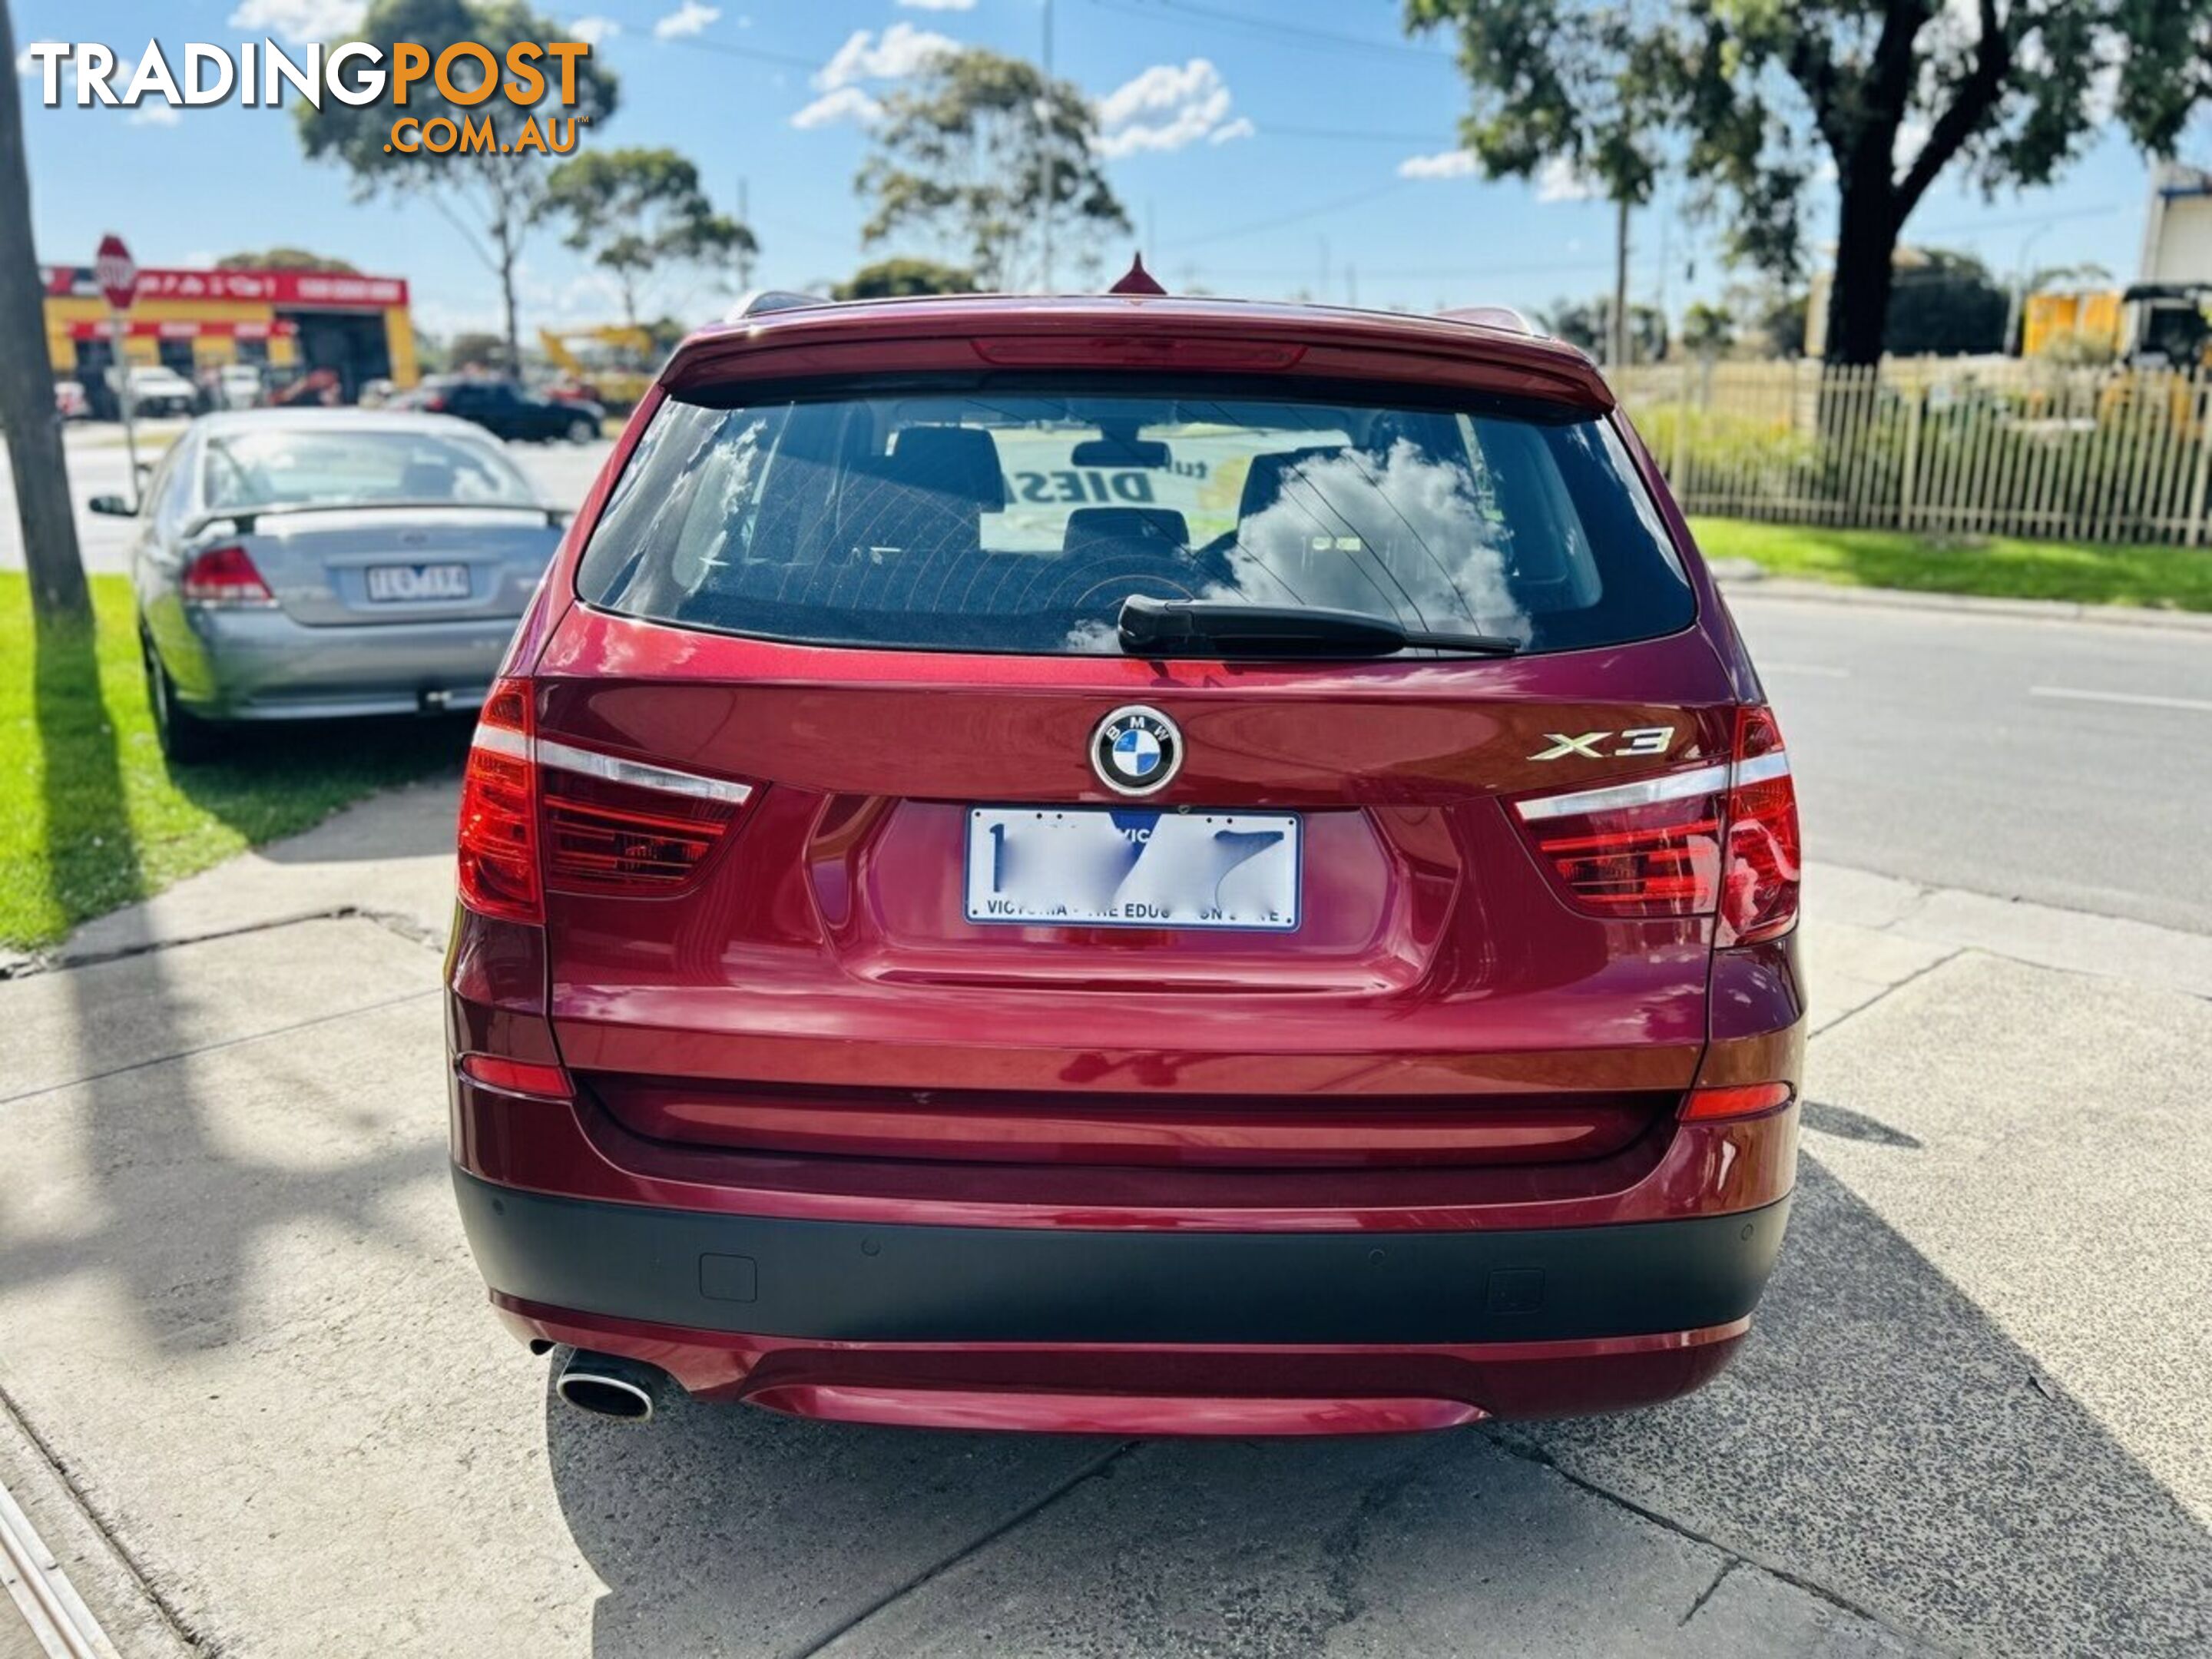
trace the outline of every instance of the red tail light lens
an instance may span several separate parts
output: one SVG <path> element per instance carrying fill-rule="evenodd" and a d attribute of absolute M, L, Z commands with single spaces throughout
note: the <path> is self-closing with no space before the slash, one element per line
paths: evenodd
<path fill-rule="evenodd" d="M 506 679 L 496 684 L 483 708 L 464 775 L 458 840 L 458 881 L 461 901 L 480 914 L 532 923 L 543 921 L 537 841 L 534 769 L 531 761 L 532 709 L 527 683 Z"/>
<path fill-rule="evenodd" d="M 1759 1115 L 1786 1104 L 1795 1093 L 1789 1083 L 1772 1083 L 1753 1085 L 1701 1087 L 1690 1091 L 1680 1115 L 1682 1121 L 1711 1121 Z"/>
<path fill-rule="evenodd" d="M 459 836 L 459 891 L 464 902 L 483 914 L 536 924 L 544 921 L 543 892 L 547 887 L 563 891 L 662 893 L 677 890 L 694 875 L 754 793 L 752 785 L 660 767 L 536 735 L 527 682 L 503 679 L 485 702 L 465 774 Z"/>
<path fill-rule="evenodd" d="M 204 550 L 185 564 L 180 577 L 180 595 L 186 603 L 214 608 L 269 607 L 276 604 L 273 594 L 243 546 L 227 544 Z"/>
<path fill-rule="evenodd" d="M 710 853 L 752 792 L 747 785 L 673 770 L 543 739 L 538 745 L 547 840 L 549 882 L 565 890 L 673 890 L 686 883 Z"/>
<path fill-rule="evenodd" d="M 1722 884 L 1718 943 L 1723 945 L 1758 942 L 1779 936 L 1796 924 L 1799 909 L 1801 869 L 1799 822 L 1789 759 L 1771 709 L 1758 705 L 1739 710 L 1735 739 L 1732 781 L 1727 807 L 1728 837 Z"/>
<path fill-rule="evenodd" d="M 1770 709 L 1759 705 L 1738 710 L 1730 760 L 1613 786 L 1522 799 L 1514 805 L 1522 827 L 1551 873 L 1578 908 L 1624 918 L 1717 914 L 1717 942 L 1724 946 L 1773 939 L 1795 926 L 1798 911 L 1800 850 L 1794 786 L 1779 731 Z"/>
<path fill-rule="evenodd" d="M 1632 783 L 1520 801 L 1516 809 L 1528 834 L 1556 879 L 1578 905 L 1601 915 L 1638 917 L 1711 914 L 1715 905 L 1721 876 L 1721 811 L 1729 769 L 1715 764 Z"/>

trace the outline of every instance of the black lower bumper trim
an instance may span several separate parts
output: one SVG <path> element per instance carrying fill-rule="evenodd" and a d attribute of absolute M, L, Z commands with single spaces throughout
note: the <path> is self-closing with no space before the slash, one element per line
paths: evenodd
<path fill-rule="evenodd" d="M 455 1182 L 464 1226 L 489 1285 L 514 1297 L 559 1308 L 706 1329 L 828 1340 L 1319 1344 L 1449 1344 L 1601 1337 L 1691 1329 L 1729 1322 L 1752 1310 L 1771 1269 L 1786 1224 L 1788 1200 L 1756 1211 L 1676 1221 L 1530 1231 L 1364 1233 L 1236 1233 L 883 1225 L 720 1215 L 571 1200 L 491 1185 L 456 1169 Z"/>

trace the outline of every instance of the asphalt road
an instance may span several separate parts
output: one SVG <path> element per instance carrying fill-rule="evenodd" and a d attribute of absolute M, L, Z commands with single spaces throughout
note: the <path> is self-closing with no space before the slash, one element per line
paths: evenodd
<path fill-rule="evenodd" d="M 2201 633 L 1766 599 L 1754 589 L 1735 591 L 1729 600 L 1751 646 L 1795 759 L 1808 856 L 1903 878 L 2212 933 L 2212 636 Z"/>

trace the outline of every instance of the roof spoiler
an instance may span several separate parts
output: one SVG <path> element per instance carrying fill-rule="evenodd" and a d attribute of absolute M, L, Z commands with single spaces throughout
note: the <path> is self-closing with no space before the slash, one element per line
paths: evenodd
<path fill-rule="evenodd" d="M 222 524 L 232 526 L 228 533 L 244 536 L 253 534 L 259 521 L 265 518 L 340 512 L 422 509 L 477 509 L 541 513 L 548 527 L 564 528 L 574 510 L 552 506 L 513 502 L 453 501 L 445 501 L 303 502 L 252 509 L 210 512 L 196 520 L 186 534 L 195 538 Z"/>
<path fill-rule="evenodd" d="M 1437 313 L 1443 319 L 1534 337 L 1539 332 L 1524 314 L 1513 307 L 1499 305 L 1483 305 L 1448 309 Z"/>
<path fill-rule="evenodd" d="M 724 314 L 721 319 L 724 323 L 735 323 L 777 312 L 823 307 L 834 302 L 825 297 L 788 290 L 757 289 L 742 295 Z"/>

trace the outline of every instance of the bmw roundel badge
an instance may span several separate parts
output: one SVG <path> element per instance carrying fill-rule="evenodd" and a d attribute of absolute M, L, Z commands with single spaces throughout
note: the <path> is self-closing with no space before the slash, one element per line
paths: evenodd
<path fill-rule="evenodd" d="M 1184 755 L 1181 730 L 1168 716 L 1147 706 L 1127 706 L 1110 712 L 1095 726 L 1091 741 L 1091 759 L 1095 773 L 1108 788 L 1122 795 L 1147 796 L 1164 787 L 1178 773 Z"/>

